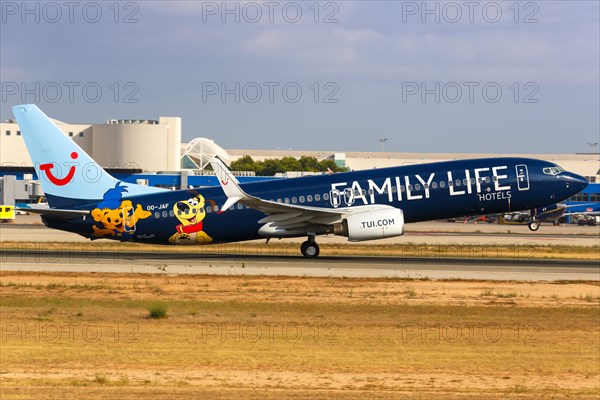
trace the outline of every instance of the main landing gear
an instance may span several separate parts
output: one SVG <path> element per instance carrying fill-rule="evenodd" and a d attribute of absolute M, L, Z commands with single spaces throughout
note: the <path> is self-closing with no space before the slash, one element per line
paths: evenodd
<path fill-rule="evenodd" d="M 319 254 L 320 250 L 318 245 L 315 240 L 315 236 L 308 236 L 308 240 L 302 243 L 301 248 L 301 252 L 305 258 L 317 258 Z"/>

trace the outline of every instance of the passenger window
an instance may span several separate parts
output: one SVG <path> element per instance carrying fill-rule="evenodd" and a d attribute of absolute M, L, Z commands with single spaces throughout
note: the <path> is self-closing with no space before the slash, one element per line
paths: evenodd
<path fill-rule="evenodd" d="M 280 198 L 278 198 L 277 201 L 278 203 L 282 203 L 282 199 Z"/>
<path fill-rule="evenodd" d="M 460 187 L 461 186 L 461 182 L 460 179 L 457 179 L 455 182 L 456 186 Z"/>
<path fill-rule="evenodd" d="M 329 195 L 330 194 L 326 193 L 323 195 L 323 199 L 325 200 L 329 200 Z"/>
<path fill-rule="evenodd" d="M 438 188 L 437 187 L 437 183 L 436 182 L 432 182 L 431 188 L 432 187 L 434 189 Z"/>
<path fill-rule="evenodd" d="M 207 206 L 206 208 L 206 212 L 209 213 L 213 212 L 212 211 L 212 207 L 211 206 Z M 178 214 L 181 215 L 181 211 L 179 211 Z"/>
<path fill-rule="evenodd" d="M 402 186 L 399 188 L 401 188 L 401 192 L 405 192 L 406 189 L 404 185 L 400 185 Z"/>
<path fill-rule="evenodd" d="M 315 195 L 315 200 L 318 201 L 320 201 L 320 195 L 318 194 Z"/>
<path fill-rule="evenodd" d="M 306 202 L 305 201 L 305 197 L 304 196 L 300 196 L 299 198 L 299 202 L 302 203 Z"/>
<path fill-rule="evenodd" d="M 415 190 L 420 190 L 421 187 L 420 184 L 416 184 L 415 186 Z"/>
<path fill-rule="evenodd" d="M 170 210 L 169 212 L 169 216 L 172 217 L 174 217 L 174 213 L 173 210 Z"/>
<path fill-rule="evenodd" d="M 160 218 L 160 213 L 159 212 L 155 212 L 154 216 L 156 220 L 157 219 Z"/>
<path fill-rule="evenodd" d="M 297 203 L 297 198 L 296 197 L 292 197 L 292 203 L 295 204 Z"/>
<path fill-rule="evenodd" d="M 162 217 L 165 218 L 169 217 L 168 216 L 168 212 L 167 211 L 163 211 L 162 213 Z"/>
<path fill-rule="evenodd" d="M 441 181 L 439 185 L 440 185 L 440 188 L 445 188 L 446 185 L 444 181 Z"/>
<path fill-rule="evenodd" d="M 407 186 L 409 191 L 412 191 L 413 190 L 413 186 L 414 185 L 410 184 Z"/>
<path fill-rule="evenodd" d="M 288 204 L 290 203 L 290 199 L 289 198 L 285 198 L 284 201 L 287 205 Z"/>
<path fill-rule="evenodd" d="M 463 178 L 463 185 L 467 186 L 469 181 L 465 178 L 464 180 Z"/>
<path fill-rule="evenodd" d="M 313 199 L 312 195 L 308 195 L 307 197 L 307 201 L 310 202 L 314 201 L 313 200 Z"/>

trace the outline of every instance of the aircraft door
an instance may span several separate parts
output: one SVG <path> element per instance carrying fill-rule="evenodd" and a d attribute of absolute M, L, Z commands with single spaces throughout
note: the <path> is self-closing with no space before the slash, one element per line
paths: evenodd
<path fill-rule="evenodd" d="M 516 165 L 517 182 L 518 186 L 518 190 L 521 191 L 529 190 L 529 179 L 527 165 L 523 164 L 518 164 L 520 165 Z"/>
<path fill-rule="evenodd" d="M 335 189 L 334 189 L 330 191 L 330 201 L 332 206 L 337 208 L 341 203 L 341 194 L 339 190 Z"/>
<path fill-rule="evenodd" d="M 353 205 L 355 198 L 353 189 L 349 188 L 346 188 L 344 191 L 345 203 L 349 206 Z"/>

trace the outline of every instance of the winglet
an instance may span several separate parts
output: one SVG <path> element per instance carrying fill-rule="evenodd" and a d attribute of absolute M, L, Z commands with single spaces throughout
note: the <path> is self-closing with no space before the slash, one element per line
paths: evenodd
<path fill-rule="evenodd" d="M 251 197 L 240 188 L 239 182 L 223 162 L 219 158 L 215 157 L 210 160 L 210 163 L 216 175 L 223 190 L 228 198 L 219 213 L 222 213 L 237 203 L 237 201 L 244 199 L 250 199 Z"/>

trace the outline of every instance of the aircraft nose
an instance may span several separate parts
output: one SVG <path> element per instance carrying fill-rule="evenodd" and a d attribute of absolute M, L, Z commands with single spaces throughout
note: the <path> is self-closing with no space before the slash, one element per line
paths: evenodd
<path fill-rule="evenodd" d="M 570 173 L 563 174 L 567 188 L 574 194 L 578 193 L 587 187 L 588 181 L 583 177 L 577 174 L 568 172 Z"/>

